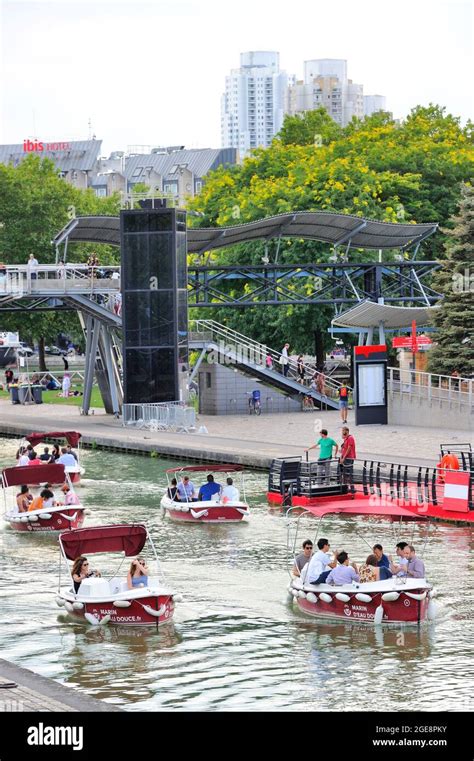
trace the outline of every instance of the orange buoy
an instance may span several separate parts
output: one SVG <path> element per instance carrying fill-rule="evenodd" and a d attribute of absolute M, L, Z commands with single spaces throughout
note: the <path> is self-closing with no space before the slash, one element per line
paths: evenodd
<path fill-rule="evenodd" d="M 445 470 L 459 470 L 459 466 L 460 467 L 458 458 L 452 453 L 446 453 L 442 458 L 440 462 L 437 466 L 438 474 L 438 483 L 444 483 L 445 479 Z"/>

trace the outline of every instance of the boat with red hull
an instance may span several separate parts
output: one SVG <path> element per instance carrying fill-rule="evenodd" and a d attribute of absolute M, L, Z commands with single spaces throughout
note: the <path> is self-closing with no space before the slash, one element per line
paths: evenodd
<path fill-rule="evenodd" d="M 245 499 L 245 487 L 243 466 L 222 464 L 211 466 L 200 465 L 179 467 L 167 470 L 168 488 L 160 503 L 163 511 L 171 520 L 189 523 L 209 523 L 240 522 L 250 514 L 249 507 Z M 233 497 L 227 497 L 221 493 L 216 493 L 211 500 L 202 500 L 190 497 L 178 501 L 169 496 L 170 489 L 172 488 L 171 477 L 178 479 L 193 473 L 222 474 L 239 473 L 241 477 L 240 484 L 240 489 L 233 487 Z"/>
<path fill-rule="evenodd" d="M 85 517 L 85 507 L 80 502 L 74 492 L 63 464 L 46 464 L 44 465 L 19 466 L 3 469 L 1 481 L 4 495 L 4 519 L 14 531 L 39 533 L 71 530 L 82 527 Z M 64 501 L 71 500 L 70 504 L 56 502 L 53 506 L 43 507 L 25 512 L 20 512 L 16 503 L 15 496 L 9 491 L 12 487 L 26 484 L 34 487 L 47 483 L 68 483 L 70 490 Z"/>
<path fill-rule="evenodd" d="M 62 587 L 60 575 L 55 603 L 74 619 L 96 626 L 107 624 L 125 626 L 156 626 L 170 622 L 174 614 L 175 602 L 182 598 L 165 583 L 153 543 L 145 525 L 141 524 L 120 524 L 94 527 L 68 532 L 60 535 L 59 540 L 61 555 L 67 569 L 68 582 Z M 73 561 L 78 557 L 102 553 L 120 553 L 118 573 L 107 578 L 92 576 L 84 579 L 76 592 L 72 583 L 71 570 L 68 561 Z M 118 575 L 124 558 L 140 555 L 148 541 L 151 547 L 159 570 L 156 577 L 146 576 L 143 584 L 129 589 L 126 575 Z"/>
<path fill-rule="evenodd" d="M 45 442 L 62 443 L 66 443 L 75 450 L 75 457 L 76 461 L 75 465 L 66 465 L 65 469 L 70 479 L 71 483 L 76 484 L 80 483 L 81 477 L 85 471 L 84 467 L 80 463 L 81 454 L 80 445 L 81 433 L 74 431 L 60 431 L 58 432 L 34 432 L 25 436 L 19 447 L 25 446 L 26 442 L 35 448 L 40 444 Z"/>
<path fill-rule="evenodd" d="M 404 520 L 426 517 L 439 521 L 474 524 L 474 468 L 469 444 L 469 457 L 462 457 L 463 470 L 370 460 L 355 460 L 351 472 L 343 472 L 335 459 L 325 466 L 315 461 L 304 461 L 302 457 L 287 457 L 273 460 L 270 470 L 267 498 L 270 503 L 278 506 L 307 508 L 322 505 L 339 512 L 355 501 L 359 514 L 374 514 L 373 506 L 387 515 L 394 504 L 405 509 Z"/>

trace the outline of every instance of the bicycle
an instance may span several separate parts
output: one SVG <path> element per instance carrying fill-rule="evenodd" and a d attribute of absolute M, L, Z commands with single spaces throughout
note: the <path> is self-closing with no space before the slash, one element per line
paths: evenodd
<path fill-rule="evenodd" d="M 249 396 L 248 402 L 249 406 L 249 414 L 261 415 L 261 404 L 259 396 L 254 398 L 253 393 L 247 392 Z"/>

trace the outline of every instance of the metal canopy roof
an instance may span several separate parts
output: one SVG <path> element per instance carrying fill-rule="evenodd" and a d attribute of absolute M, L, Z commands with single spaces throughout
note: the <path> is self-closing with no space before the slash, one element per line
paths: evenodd
<path fill-rule="evenodd" d="M 370 328 L 377 327 L 381 323 L 388 329 L 409 328 L 415 319 L 418 327 L 424 326 L 431 323 L 433 312 L 436 307 L 405 307 L 389 306 L 368 301 L 364 301 L 333 319 L 331 324 L 336 327 L 357 328 Z"/>
<path fill-rule="evenodd" d="M 404 249 L 417 245 L 437 230 L 437 224 L 396 224 L 380 222 L 349 215 L 324 212 L 296 212 L 267 218 L 250 223 L 223 228 L 187 228 L 188 253 L 199 253 L 234 244 L 277 237 L 305 238 L 332 244 L 364 249 Z M 72 220 L 53 240 L 57 244 L 67 238 L 72 242 L 77 241 L 120 245 L 120 217 L 104 216 L 87 216 Z"/>

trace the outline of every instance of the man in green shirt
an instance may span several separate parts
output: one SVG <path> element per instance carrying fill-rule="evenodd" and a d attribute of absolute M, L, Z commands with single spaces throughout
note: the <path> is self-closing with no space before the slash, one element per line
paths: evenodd
<path fill-rule="evenodd" d="M 332 451 L 335 446 L 334 458 L 336 458 L 339 448 L 337 442 L 328 437 L 328 431 L 322 428 L 319 440 L 312 446 L 304 450 L 307 452 L 312 449 L 318 447 L 320 448 L 320 452 L 318 460 L 318 469 L 317 480 L 318 484 L 329 483 L 330 479 L 330 463 L 333 456 Z"/>

